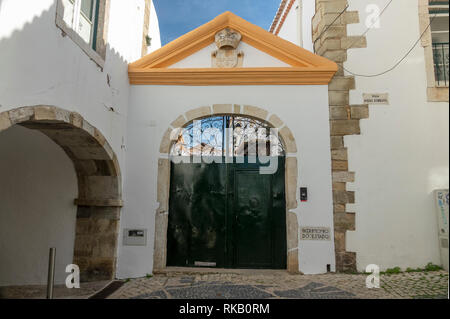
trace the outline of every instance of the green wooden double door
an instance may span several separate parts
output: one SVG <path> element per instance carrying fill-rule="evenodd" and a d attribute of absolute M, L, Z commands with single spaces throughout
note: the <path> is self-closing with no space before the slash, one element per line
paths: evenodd
<path fill-rule="evenodd" d="M 260 163 L 250 163 L 172 164 L 171 175 L 168 230 L 167 234 L 167 266 L 235 268 L 253 268 L 286 269 L 286 217 L 285 206 L 284 157 L 278 157 L 278 168 L 275 174 L 260 174 Z"/>

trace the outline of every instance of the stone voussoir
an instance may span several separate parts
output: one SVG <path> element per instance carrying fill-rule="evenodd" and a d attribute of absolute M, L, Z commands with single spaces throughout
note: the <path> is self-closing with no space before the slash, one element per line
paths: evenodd
<path fill-rule="evenodd" d="M 268 111 L 265 110 L 258 107 L 253 106 L 249 105 L 244 105 L 244 114 L 250 116 L 255 117 L 259 119 L 266 120 L 266 119 L 268 115 Z"/>
<path fill-rule="evenodd" d="M 0 113 L 0 132 L 9 128 L 12 124 L 10 120 L 8 112 L 2 112 L 4 113 Z"/>
<path fill-rule="evenodd" d="M 180 128 L 184 126 L 182 125 L 185 125 L 187 121 L 183 115 L 180 115 L 177 119 L 172 122 L 171 125 L 174 128 Z"/>
<path fill-rule="evenodd" d="M 38 106 L 34 108 L 34 115 L 33 119 L 37 121 L 51 120 L 50 121 L 56 120 L 56 108 L 51 106 Z"/>
<path fill-rule="evenodd" d="M 70 114 L 70 123 L 74 126 L 80 128 L 82 128 L 83 124 L 83 120 L 82 116 L 78 113 L 77 112 L 73 112 L 71 113 Z"/>
<path fill-rule="evenodd" d="M 279 134 L 281 137 L 285 145 L 285 151 L 292 154 L 297 153 L 297 147 L 295 139 L 290 129 L 286 126 L 284 126 L 280 131 L 279 129 Z"/>
<path fill-rule="evenodd" d="M 159 152 L 162 154 L 168 154 L 170 150 L 170 148 L 172 144 L 171 136 L 172 136 L 173 129 L 169 128 L 168 128 L 164 134 L 160 144 Z"/>
<path fill-rule="evenodd" d="M 34 115 L 34 108 L 32 107 L 22 107 L 20 108 L 14 109 L 9 111 L 9 117 L 11 124 L 15 124 L 27 121 L 32 119 Z"/>
<path fill-rule="evenodd" d="M 286 160 L 286 168 L 285 172 L 286 184 L 286 205 L 287 209 L 293 209 L 297 208 L 298 204 L 296 196 L 297 192 L 298 172 L 298 161 L 296 157 L 288 157 Z"/>
<path fill-rule="evenodd" d="M 268 122 L 275 128 L 279 128 L 283 127 L 284 123 L 277 115 L 273 114 L 272 114 L 269 119 Z"/>
<path fill-rule="evenodd" d="M 232 104 L 217 104 L 213 105 L 213 114 L 228 114 L 232 112 Z"/>
<path fill-rule="evenodd" d="M 185 117 L 188 123 L 189 122 L 193 120 L 211 115 L 211 107 L 209 106 L 203 106 L 205 107 L 200 107 L 186 112 L 185 115 Z"/>

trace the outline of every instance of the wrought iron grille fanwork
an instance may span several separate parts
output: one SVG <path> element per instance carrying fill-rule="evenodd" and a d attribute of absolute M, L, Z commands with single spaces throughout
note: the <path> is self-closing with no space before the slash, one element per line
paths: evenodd
<path fill-rule="evenodd" d="M 433 51 L 434 63 L 435 75 L 436 81 L 438 86 L 449 86 L 449 43 L 433 43 Z"/>
<path fill-rule="evenodd" d="M 214 116 L 198 120 L 195 120 L 178 132 L 177 138 L 171 149 L 171 156 L 230 156 L 234 157 L 241 156 L 281 156 L 285 155 L 282 143 L 278 136 L 277 131 L 264 122 L 252 118 L 240 116 Z"/>

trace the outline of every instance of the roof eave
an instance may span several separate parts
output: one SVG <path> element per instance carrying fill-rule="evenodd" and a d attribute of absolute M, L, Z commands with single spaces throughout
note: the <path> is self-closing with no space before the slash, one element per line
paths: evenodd
<path fill-rule="evenodd" d="M 337 65 L 336 68 L 232 68 L 228 69 L 216 68 L 199 68 L 177 69 L 158 68 L 149 70 L 143 70 L 131 68 L 129 70 L 130 85 L 179 85 L 202 86 L 225 85 L 328 85 L 337 70 Z"/>
<path fill-rule="evenodd" d="M 217 32 L 227 27 L 232 28 L 241 33 L 243 41 L 268 54 L 294 67 L 317 66 L 325 65 L 330 62 L 328 59 L 321 57 L 290 42 L 274 35 L 267 31 L 259 27 L 254 25 L 230 12 L 225 12 L 209 22 L 175 40 L 165 46 L 135 62 L 130 64 L 133 68 L 139 67 L 145 69 L 167 67 L 202 49 L 208 45 L 214 42 L 214 37 Z"/>

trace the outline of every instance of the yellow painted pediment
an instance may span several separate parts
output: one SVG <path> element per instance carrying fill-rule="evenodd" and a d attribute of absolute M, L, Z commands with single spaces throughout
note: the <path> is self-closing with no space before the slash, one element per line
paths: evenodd
<path fill-rule="evenodd" d="M 325 58 L 312 53 L 261 28 L 252 24 L 230 12 L 225 12 L 209 22 L 175 40 L 154 52 L 129 65 L 129 76 L 131 84 L 140 85 L 301 85 L 321 85 L 328 84 L 338 68 L 335 63 Z M 242 41 L 267 54 L 289 65 L 289 67 L 225 68 L 167 68 L 172 65 L 190 56 L 214 42 L 216 33 L 226 28 L 230 28 L 239 32 L 242 36 Z"/>

